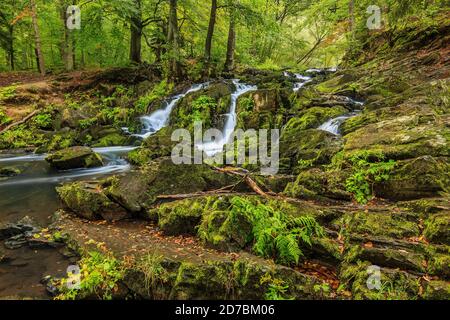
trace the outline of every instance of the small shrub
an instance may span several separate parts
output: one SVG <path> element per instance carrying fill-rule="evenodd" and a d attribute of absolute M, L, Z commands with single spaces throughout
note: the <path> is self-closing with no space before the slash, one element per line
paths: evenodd
<path fill-rule="evenodd" d="M 33 119 L 33 123 L 37 128 L 44 129 L 51 129 L 53 121 L 52 120 L 52 115 L 47 113 L 42 113 L 44 114 L 39 114 L 34 117 Z"/>
<path fill-rule="evenodd" d="M 348 160 L 351 162 L 353 169 L 352 175 L 346 180 L 346 189 L 353 194 L 355 199 L 358 203 L 365 204 L 373 197 L 373 187 L 374 183 L 388 180 L 391 172 L 396 164 L 394 160 L 384 161 L 385 158 L 383 154 L 374 154 L 367 152 L 362 152 L 353 156 Z M 375 157 L 375 162 L 369 162 L 369 159 Z"/>
<path fill-rule="evenodd" d="M 151 103 L 158 99 L 160 99 L 168 95 L 168 93 L 172 90 L 173 86 L 172 84 L 168 84 L 166 80 L 163 80 L 152 89 L 149 93 L 145 95 L 140 97 L 136 102 L 135 105 L 135 109 L 137 113 L 142 114 L 146 113 L 148 108 Z"/>
<path fill-rule="evenodd" d="M 92 251 L 79 262 L 81 276 L 81 280 L 79 285 L 79 289 L 68 289 L 66 285 L 67 279 L 63 279 L 61 282 L 61 294 L 56 298 L 62 300 L 73 300 L 77 298 L 92 296 L 103 299 L 110 300 L 114 292 L 118 291 L 118 282 L 124 277 L 124 271 L 119 261 L 110 254 L 103 254 L 99 252 Z"/>

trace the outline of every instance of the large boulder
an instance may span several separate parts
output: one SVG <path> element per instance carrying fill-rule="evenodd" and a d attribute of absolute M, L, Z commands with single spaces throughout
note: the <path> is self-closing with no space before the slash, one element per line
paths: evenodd
<path fill-rule="evenodd" d="M 88 147 L 82 147 L 78 146 L 61 150 L 47 156 L 45 160 L 54 168 L 60 170 L 66 170 L 78 168 L 86 168 L 99 167 L 103 165 L 102 158 L 96 153 Z"/>
<path fill-rule="evenodd" d="M 374 190 L 376 195 L 387 199 L 398 200 L 418 199 L 420 198 L 437 196 L 440 192 L 448 192 L 450 183 L 450 166 L 446 158 L 435 158 L 428 156 L 424 156 L 414 159 L 406 160 L 397 162 L 395 169 L 391 173 L 389 179 L 385 181 L 379 182 L 374 185 Z"/>
<path fill-rule="evenodd" d="M 156 202 L 159 195 L 185 194 L 219 189 L 223 187 L 237 183 L 240 179 L 213 170 L 207 164 L 174 164 L 171 158 L 159 158 L 138 171 L 133 171 L 123 176 L 115 178 L 105 192 L 108 197 L 129 211 L 139 213 L 150 207 Z"/>
<path fill-rule="evenodd" d="M 206 129 L 221 127 L 226 119 L 227 118 L 223 116 L 228 113 L 230 107 L 231 95 L 234 91 L 235 87 L 232 83 L 224 82 L 217 82 L 204 89 L 188 94 L 181 100 L 179 102 L 172 112 L 169 125 L 178 128 L 183 128 L 192 129 L 194 121 L 202 121 Z"/>
<path fill-rule="evenodd" d="M 316 166 L 330 163 L 333 157 L 342 147 L 342 141 L 332 134 L 324 131 L 312 129 L 304 130 L 292 127 L 288 124 L 282 132 L 280 139 L 280 172 L 290 173 L 292 172 L 297 173 L 301 170 Z"/>
<path fill-rule="evenodd" d="M 288 105 L 287 98 L 283 91 L 278 89 L 263 89 L 250 92 L 243 95 L 239 98 L 237 103 L 238 127 L 245 129 L 272 129 L 281 127 L 285 119 L 285 114 L 287 103 Z"/>
<path fill-rule="evenodd" d="M 77 182 L 75 183 L 67 184 L 56 188 L 58 194 L 65 206 L 80 217 L 90 220 L 97 220 L 102 218 L 109 221 L 121 220 L 130 217 L 130 214 L 123 208 L 119 205 L 113 202 L 103 193 L 101 188 L 98 184 L 94 184 L 85 182 Z"/>

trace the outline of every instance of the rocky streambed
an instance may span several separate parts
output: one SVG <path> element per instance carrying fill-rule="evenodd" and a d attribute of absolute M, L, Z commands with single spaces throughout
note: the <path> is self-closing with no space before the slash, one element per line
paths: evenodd
<path fill-rule="evenodd" d="M 429 39 L 413 50 L 400 41 L 377 57 L 385 63 L 379 64 L 364 56 L 356 67 L 349 62 L 336 70 L 310 70 L 302 75 L 249 69 L 235 75 L 241 81 L 218 79 L 199 85 L 185 84 L 173 89 L 163 82 L 143 81 L 124 88 L 122 84 L 96 81 L 95 96 L 105 95 L 96 104 L 88 103 L 90 93 L 82 85 L 62 106 L 42 109 L 51 119 L 50 124 L 34 120 L 7 133 L 0 133 L 0 144 L 3 149 L 36 148 L 37 154 L 1 155 L 0 206 L 2 210 L 0 231 L 6 250 L 0 252 L 0 279 L 2 296 L 20 295 L 43 298 L 44 289 L 62 299 L 120 298 L 177 299 L 449 299 L 449 197 L 448 62 L 441 52 L 446 48 L 445 42 Z M 260 176 L 260 163 L 252 163 L 236 166 L 174 164 L 170 158 L 173 146 L 171 135 L 176 127 L 193 131 L 193 121 L 200 118 L 207 127 L 253 129 L 280 129 L 280 171 L 274 176 Z M 83 270 L 82 290 L 67 287 L 65 269 L 71 263 Z M 23 283 L 35 283 L 47 274 L 38 294 L 10 284 L 17 278 Z M 32 276 L 15 276 L 15 270 L 33 270 Z M 24 100 L 7 98 L 6 105 L 22 104 Z M 25 262 L 34 250 L 39 263 Z M 39 97 L 33 94 L 28 99 L 48 99 L 46 92 Z M 91 282 L 94 274 L 102 274 L 99 282 Z M 20 221 L 26 214 L 36 221 Z"/>

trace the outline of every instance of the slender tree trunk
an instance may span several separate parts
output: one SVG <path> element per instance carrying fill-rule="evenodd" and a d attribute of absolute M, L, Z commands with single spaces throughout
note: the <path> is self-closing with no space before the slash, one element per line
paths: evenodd
<path fill-rule="evenodd" d="M 180 53 L 179 52 L 179 31 L 178 27 L 177 6 L 177 0 L 170 0 L 169 24 L 168 33 L 168 42 L 171 50 L 170 55 L 170 77 L 175 80 L 181 79 Z"/>
<path fill-rule="evenodd" d="M 68 3 L 66 0 L 60 0 L 60 15 L 64 31 L 64 38 L 61 47 L 62 60 L 63 60 L 66 71 L 72 71 L 74 67 L 74 62 L 73 43 L 74 45 L 73 36 L 70 31 L 67 27 L 67 21 L 68 17 L 67 13 Z"/>
<path fill-rule="evenodd" d="M 353 38 L 354 28 L 355 21 L 354 12 L 354 0 L 349 0 L 349 28 L 351 35 L 352 39 Z"/>
<path fill-rule="evenodd" d="M 9 57 L 9 61 L 11 70 L 15 70 L 14 55 L 14 38 L 13 36 L 14 28 L 11 24 L 11 26 L 9 26 L 9 54 L 8 52 Z"/>
<path fill-rule="evenodd" d="M 135 8 L 137 11 L 131 19 L 130 28 L 130 61 L 136 63 L 141 63 L 142 61 L 141 57 L 142 43 L 142 36 L 143 30 L 142 21 L 141 0 L 135 0 Z"/>
<path fill-rule="evenodd" d="M 217 10 L 217 0 L 212 0 L 211 3 L 211 9 L 209 23 L 207 35 L 205 43 L 205 48 L 204 57 L 206 62 L 209 63 L 211 58 L 211 54 L 212 40 L 213 37 L 216 20 Z"/>
<path fill-rule="evenodd" d="M 30 2 L 32 13 L 32 22 L 34 30 L 35 36 L 35 43 L 36 49 L 35 47 L 36 56 L 38 63 L 39 72 L 44 76 L 46 72 L 45 67 L 44 57 L 42 52 L 41 41 L 40 33 L 38 24 L 37 13 L 36 5 L 35 0 L 30 0 Z"/>
<path fill-rule="evenodd" d="M 230 12 L 230 18 L 229 29 L 227 47 L 226 59 L 224 69 L 225 72 L 230 72 L 234 69 L 235 59 L 235 45 L 236 41 L 235 22 L 235 10 L 233 7 Z"/>

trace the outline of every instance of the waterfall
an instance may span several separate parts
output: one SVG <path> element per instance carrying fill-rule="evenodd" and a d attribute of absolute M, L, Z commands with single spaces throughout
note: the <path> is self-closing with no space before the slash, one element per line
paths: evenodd
<path fill-rule="evenodd" d="M 304 76 L 300 74 L 294 74 L 296 79 L 300 80 L 300 81 L 295 83 L 294 86 L 293 91 L 296 92 L 298 91 L 304 86 L 308 83 L 312 81 L 312 78 L 307 76 Z"/>
<path fill-rule="evenodd" d="M 325 131 L 326 131 L 335 135 L 339 135 L 340 134 L 339 129 L 342 124 L 343 123 L 348 119 L 357 115 L 359 113 L 355 112 L 353 113 L 352 113 L 334 118 L 327 121 L 317 128 L 320 130 Z"/>
<path fill-rule="evenodd" d="M 166 103 L 165 108 L 158 110 L 149 115 L 143 116 L 141 117 L 141 121 L 144 127 L 141 133 L 133 135 L 141 138 L 145 139 L 157 132 L 167 125 L 170 117 L 171 112 L 178 102 L 184 97 L 190 93 L 192 93 L 208 87 L 210 83 L 203 83 L 194 85 L 184 93 L 172 97 L 170 101 Z"/>
<path fill-rule="evenodd" d="M 293 76 L 294 76 L 296 80 L 299 80 L 295 83 L 294 84 L 293 91 L 296 92 L 298 91 L 304 86 L 308 83 L 312 81 L 312 77 L 306 76 L 296 73 L 294 73 Z M 283 75 L 288 78 L 292 78 L 292 74 L 291 74 L 287 72 L 283 72 Z"/>
<path fill-rule="evenodd" d="M 222 131 L 222 138 L 218 141 L 214 141 L 204 142 L 196 147 L 204 151 L 208 156 L 212 156 L 218 153 L 223 151 L 224 145 L 228 143 L 234 131 L 237 124 L 237 118 L 236 109 L 238 98 L 242 95 L 248 92 L 257 90 L 257 86 L 240 83 L 238 79 L 233 79 L 232 82 L 236 86 L 236 90 L 231 96 L 231 102 L 229 114 L 225 114 L 226 120 L 224 127 Z"/>

